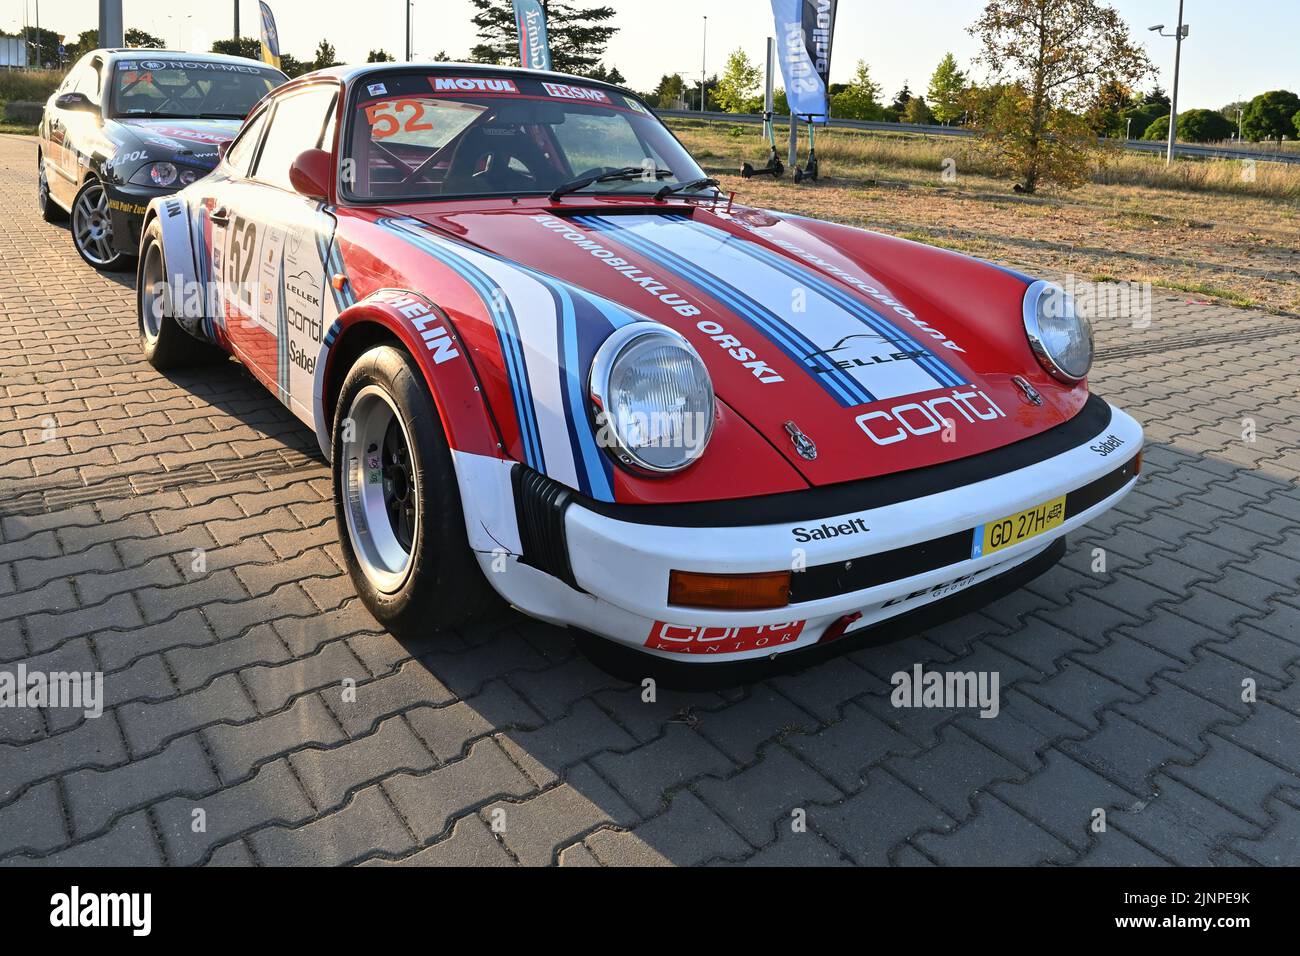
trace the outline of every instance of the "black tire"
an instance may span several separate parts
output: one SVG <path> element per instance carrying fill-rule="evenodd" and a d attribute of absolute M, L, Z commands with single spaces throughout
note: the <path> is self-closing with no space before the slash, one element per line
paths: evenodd
<path fill-rule="evenodd" d="M 137 275 L 137 304 L 139 341 L 146 361 L 157 370 L 167 370 L 223 361 L 227 354 L 218 347 L 195 338 L 178 325 L 171 312 L 167 297 L 158 297 L 154 288 L 159 281 L 166 281 L 167 272 L 159 222 L 155 218 L 147 228 L 142 243 L 144 254 L 140 257 Z"/>
<path fill-rule="evenodd" d="M 38 154 L 38 190 L 37 203 L 44 222 L 51 223 L 61 223 L 66 221 L 68 217 L 67 212 L 57 205 L 51 196 L 49 191 L 48 182 L 43 155 Z"/>
<path fill-rule="evenodd" d="M 463 512 L 449 447 L 435 406 L 421 373 L 410 355 L 395 346 L 380 345 L 364 353 L 349 370 L 338 399 L 332 430 L 332 464 L 336 518 L 344 559 L 358 593 L 374 617 L 394 634 L 407 639 L 478 623 L 502 605 L 485 578 L 468 544 Z M 386 587 L 379 586 L 365 568 L 377 569 L 372 554 L 367 558 L 367 543 L 378 539 L 357 530 L 371 523 L 358 496 L 348 502 L 350 488 L 389 496 L 390 478 L 387 441 L 380 449 L 368 436 L 368 407 L 378 407 L 380 415 L 396 412 L 388 429 L 400 426 L 402 442 L 410 452 L 403 460 L 403 485 L 414 488 L 415 512 L 408 522 L 414 529 L 404 569 L 392 571 Z M 398 536 L 398 519 L 390 517 L 389 532 Z M 344 443 L 350 420 L 352 442 Z M 371 470 L 377 458 L 383 467 Z"/>
<path fill-rule="evenodd" d="M 72 205 L 72 238 L 74 247 L 83 260 L 98 271 L 122 271 L 134 266 L 136 257 L 116 250 L 113 246 L 111 217 L 109 213 L 105 188 L 99 180 L 90 177 L 77 192 Z"/>

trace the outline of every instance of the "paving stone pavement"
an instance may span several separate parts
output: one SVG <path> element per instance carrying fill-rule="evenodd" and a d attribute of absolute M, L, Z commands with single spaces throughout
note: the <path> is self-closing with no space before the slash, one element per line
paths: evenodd
<path fill-rule="evenodd" d="M 1300 864 L 1300 320 L 1157 295 L 1150 327 L 1100 322 L 1095 390 L 1139 417 L 1149 437 L 1143 482 L 1117 509 L 1072 539 L 1067 559 L 1040 580 L 983 610 L 897 644 L 858 652 L 727 693 L 660 693 L 655 704 L 586 663 L 564 631 L 511 615 L 487 629 L 404 647 L 363 610 L 341 568 L 327 472 L 309 434 L 235 363 L 199 374 L 157 374 L 138 355 L 132 278 L 95 274 L 75 256 L 66 230 L 37 217 L 33 140 L 0 136 L 0 669 L 102 670 L 107 709 L 96 719 L 68 710 L 0 709 L 0 863 L 234 864 L 323 863 L 410 864 Z M 997 670 L 1002 680 L 1000 714 L 892 708 L 888 676 L 917 662 L 938 670 Z"/>

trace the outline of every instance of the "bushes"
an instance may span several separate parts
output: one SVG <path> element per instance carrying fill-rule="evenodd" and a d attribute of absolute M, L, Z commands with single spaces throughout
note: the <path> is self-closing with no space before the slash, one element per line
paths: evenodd
<path fill-rule="evenodd" d="M 1235 131 L 1235 126 L 1218 112 L 1202 109 L 1192 109 L 1178 116 L 1178 137 L 1180 141 L 1192 143 L 1218 142 L 1229 139 Z M 1166 114 L 1150 124 L 1142 138 L 1146 140 L 1163 141 L 1168 139 L 1169 119 Z"/>
<path fill-rule="evenodd" d="M 56 70 L 0 70 L 0 103 L 12 101 L 35 101 L 43 103 L 54 91 L 62 81 L 65 72 Z"/>
<path fill-rule="evenodd" d="M 1294 137 L 1297 131 L 1293 118 L 1300 109 L 1300 97 L 1290 91 L 1277 90 L 1261 94 L 1253 98 L 1245 110 L 1242 123 L 1243 136 L 1252 142 L 1264 140 L 1278 140 L 1285 136 Z"/>
<path fill-rule="evenodd" d="M 1166 118 L 1165 132 L 1160 138 L 1167 136 L 1167 118 L 1169 110 L 1169 104 L 1149 103 L 1127 111 L 1123 114 L 1126 125 L 1129 129 L 1127 121 L 1131 120 L 1131 135 L 1136 139 L 1145 138 L 1145 134 L 1151 124 L 1162 116 Z"/>

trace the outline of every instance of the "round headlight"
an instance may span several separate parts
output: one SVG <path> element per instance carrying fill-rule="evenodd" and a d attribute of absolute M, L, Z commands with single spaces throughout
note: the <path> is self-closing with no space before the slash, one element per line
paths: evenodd
<path fill-rule="evenodd" d="M 1093 339 L 1091 326 L 1087 318 L 1079 314 L 1074 297 L 1057 285 L 1041 280 L 1032 284 L 1026 293 L 1023 310 L 1025 328 L 1032 349 L 1043 368 L 1056 379 L 1071 385 L 1083 379 L 1090 369 L 1093 357 Z"/>
<path fill-rule="evenodd" d="M 173 184 L 177 178 L 177 167 L 170 162 L 158 162 L 151 164 L 148 168 L 149 180 L 153 185 L 163 187 Z"/>
<path fill-rule="evenodd" d="M 715 413 L 714 393 L 708 371 L 694 348 L 681 334 L 656 322 L 635 322 L 617 329 L 599 348 L 592 362 L 589 384 L 598 442 L 626 467 L 659 474 L 675 472 L 687 467 L 702 454 L 712 433 Z"/>
<path fill-rule="evenodd" d="M 198 177 L 196 171 L 189 169 L 184 169 L 180 171 L 179 179 L 181 184 L 185 186 L 192 184 Z"/>

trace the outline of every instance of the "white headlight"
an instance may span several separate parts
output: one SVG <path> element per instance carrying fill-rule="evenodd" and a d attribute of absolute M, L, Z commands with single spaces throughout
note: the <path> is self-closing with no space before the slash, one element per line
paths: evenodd
<path fill-rule="evenodd" d="M 639 321 L 617 329 L 599 348 L 592 362 L 589 384 L 598 442 L 625 466 L 653 473 L 671 473 L 685 468 L 702 454 L 711 435 L 716 411 L 710 375 L 696 351 L 682 335 L 664 325 Z"/>
<path fill-rule="evenodd" d="M 1039 362 L 1048 373 L 1062 382 L 1072 385 L 1085 377 L 1090 369 L 1093 357 L 1093 337 L 1089 320 L 1078 313 L 1074 297 L 1055 284 L 1040 280 L 1030 286 L 1025 296 L 1023 310 L 1025 328 L 1031 346 Z"/>

